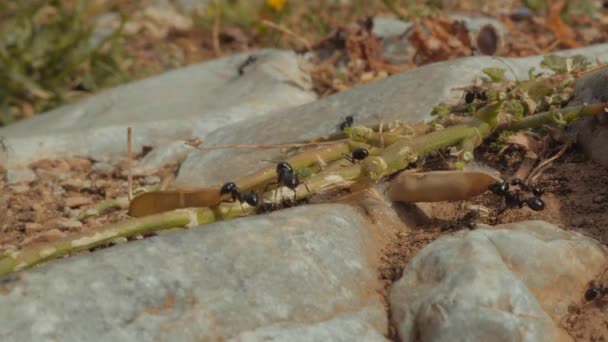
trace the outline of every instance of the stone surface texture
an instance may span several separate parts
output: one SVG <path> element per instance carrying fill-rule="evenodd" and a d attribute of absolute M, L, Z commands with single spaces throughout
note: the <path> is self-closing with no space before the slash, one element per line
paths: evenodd
<path fill-rule="evenodd" d="M 296 53 L 279 50 L 262 50 L 254 53 L 258 59 L 242 76 L 238 76 L 238 67 L 250 54 L 241 54 L 190 66 L 169 72 L 159 76 L 116 87 L 79 102 L 0 129 L 0 135 L 11 152 L 7 159 L 8 168 L 23 166 L 41 157 L 90 156 L 109 160 L 126 154 L 126 127 L 133 127 L 133 147 L 136 152 L 143 146 L 151 146 L 161 149 L 172 142 L 197 137 L 204 137 L 207 133 L 235 122 L 252 118 L 273 111 L 299 105 L 315 100 L 316 96 L 310 89 L 310 78 L 300 69 Z"/>
<path fill-rule="evenodd" d="M 462 90 L 454 89 L 472 84 L 477 77 L 482 77 L 482 69 L 486 67 L 495 67 L 504 68 L 507 64 L 518 79 L 527 79 L 529 69 L 535 67 L 540 70 L 538 66 L 543 57 L 511 58 L 502 58 L 498 60 L 491 56 L 464 58 L 452 61 L 432 64 L 373 83 L 364 85 L 294 108 L 278 111 L 237 123 L 215 131 L 206 136 L 205 146 L 233 144 L 265 144 L 299 142 L 337 132 L 337 125 L 348 115 L 354 115 L 355 125 L 368 125 L 397 120 L 412 122 L 429 120 L 432 108 L 443 102 L 456 103 L 462 99 Z M 176 182 L 176 186 L 191 187 L 221 184 L 228 179 L 234 179 L 268 164 L 262 160 L 279 160 L 285 157 L 279 150 L 232 150 L 190 151 L 180 169 Z M 608 59 L 608 43 L 604 45 L 565 51 L 560 54 L 566 56 L 581 53 L 593 58 Z M 513 77 L 512 73 L 507 71 L 507 77 Z M 213 168 L 205 167 L 214 164 Z"/>
<path fill-rule="evenodd" d="M 390 295 L 390 302 L 393 321 L 403 341 L 548 341 L 567 340 L 565 334 L 557 328 L 556 322 L 566 313 L 569 304 L 578 301 L 584 291 L 588 281 L 600 272 L 608 259 L 608 250 L 596 241 L 574 232 L 569 232 L 542 221 L 527 221 L 492 227 L 488 226 L 472 231 L 462 231 L 440 238 L 424 248 L 413 258 L 405 269 L 402 278 L 393 284 Z"/>
<path fill-rule="evenodd" d="M 379 253 L 371 246 L 366 222 L 350 207 L 343 205 L 311 205 L 262 216 L 220 223 L 122 245 L 90 254 L 53 263 L 3 280 L 0 300 L 0 341 L 85 341 L 195 341 L 233 338 L 237 341 L 251 341 L 269 337 L 279 340 L 351 340 L 363 335 L 379 341 L 387 332 L 387 316 L 378 291 L 380 286 L 375 269 L 365 255 Z"/>
<path fill-rule="evenodd" d="M 582 147 L 585 152 L 590 158 L 608 168 L 608 113 L 603 113 L 593 117 L 583 119 L 573 125 L 574 130 L 576 134 L 577 141 Z M 576 105 L 591 104 L 601 102 L 608 102 L 608 69 L 605 68 L 578 79 L 575 84 L 575 91 L 571 105 Z"/>

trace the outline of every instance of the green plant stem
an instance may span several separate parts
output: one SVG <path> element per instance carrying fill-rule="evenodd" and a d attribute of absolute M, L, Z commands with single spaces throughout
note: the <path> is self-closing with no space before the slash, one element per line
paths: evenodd
<path fill-rule="evenodd" d="M 295 169 L 306 168 L 319 163 L 319 159 L 320 159 L 327 163 L 334 160 L 341 158 L 342 153 L 349 153 L 351 150 L 351 145 L 347 142 L 341 142 L 334 144 L 319 148 L 308 150 L 285 160 Z M 268 183 L 272 181 L 276 178 L 276 165 L 272 165 L 255 172 L 240 179 L 235 182 L 242 191 L 248 191 L 254 189 L 261 189 Z"/>
<path fill-rule="evenodd" d="M 190 227 L 251 214 L 256 209 L 246 205 L 242 207 L 237 203 L 226 203 L 214 208 L 188 208 L 144 217 L 106 226 L 98 230 L 80 233 L 48 244 L 26 247 L 19 251 L 9 253 L 0 259 L 0 276 L 28 268 L 47 260 L 103 245 L 121 237 L 129 237 L 177 227 Z M 296 198 L 301 199 L 309 196 L 314 193 L 320 193 L 350 186 L 354 183 L 375 180 L 401 170 L 420 157 L 433 151 L 460 143 L 466 151 L 472 149 L 492 132 L 491 125 L 473 118 L 470 122 L 454 126 L 413 138 L 403 138 L 383 150 L 378 155 L 369 157 L 362 162 L 338 169 L 328 168 L 315 174 L 307 179 L 308 192 L 302 183 L 296 190 Z M 295 167 L 307 167 L 318 163 L 318 158 L 329 160 L 338 160 L 342 153 L 347 153 L 353 147 L 348 143 L 338 143 L 323 148 L 306 151 L 287 160 Z M 516 122 L 506 124 L 498 128 L 513 130 L 539 127 L 544 124 L 554 122 L 554 113 L 548 112 L 531 116 Z M 570 123 L 580 117 L 602 113 L 608 104 L 603 103 L 569 108 L 561 111 L 563 121 Z M 238 180 L 243 188 L 251 188 L 275 177 L 275 170 L 273 166 Z M 264 194 L 264 201 L 273 203 L 276 193 L 282 196 L 286 189 L 282 188 Z"/>
<path fill-rule="evenodd" d="M 509 130 L 516 131 L 526 129 L 530 129 L 539 128 L 547 124 L 552 124 L 556 123 L 561 124 L 569 124 L 583 117 L 595 115 L 606 112 L 605 111 L 608 107 L 608 103 L 596 103 L 598 104 L 585 105 L 570 107 L 554 111 L 549 111 L 527 116 L 520 120 L 508 122 L 500 125 L 497 128 L 498 131 Z M 556 121 L 556 115 L 561 117 Z"/>

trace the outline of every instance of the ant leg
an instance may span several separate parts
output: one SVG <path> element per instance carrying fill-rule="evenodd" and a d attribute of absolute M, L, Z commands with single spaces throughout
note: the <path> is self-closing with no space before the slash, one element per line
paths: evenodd
<path fill-rule="evenodd" d="M 236 201 L 236 199 L 235 198 L 232 198 L 228 199 L 222 200 L 217 204 L 224 203 L 232 203 Z"/>
<path fill-rule="evenodd" d="M 302 182 L 304 185 L 306 189 L 309 194 L 311 193 L 306 181 L 302 181 Z"/>
<path fill-rule="evenodd" d="M 353 158 L 351 158 L 353 157 L 347 154 L 343 153 L 342 152 L 342 157 L 352 163 L 355 164 L 355 162 Z"/>

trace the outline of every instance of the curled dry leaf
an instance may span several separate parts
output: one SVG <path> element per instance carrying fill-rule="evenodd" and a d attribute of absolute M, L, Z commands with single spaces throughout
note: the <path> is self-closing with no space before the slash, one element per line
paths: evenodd
<path fill-rule="evenodd" d="M 570 48 L 576 48 L 582 45 L 576 41 L 574 31 L 563 22 L 561 15 L 562 10 L 567 3 L 567 0 L 557 0 L 552 3 L 549 7 L 549 13 L 546 24 L 549 29 L 554 33 L 557 39 L 565 44 Z"/>
<path fill-rule="evenodd" d="M 413 31 L 408 40 L 416 50 L 414 58 L 416 64 L 420 65 L 459 57 L 472 55 L 472 44 L 467 27 L 463 22 L 453 20 L 441 17 L 429 17 L 416 20 Z"/>
<path fill-rule="evenodd" d="M 140 217 L 159 213 L 182 208 L 195 207 L 208 207 L 217 205 L 221 198 L 218 188 L 202 188 L 194 190 L 172 190 L 153 192 L 147 192 L 137 196 L 130 202 L 129 206 L 128 215 L 132 217 Z"/>
<path fill-rule="evenodd" d="M 404 202 L 432 202 L 449 201 L 466 200 L 479 195 L 487 191 L 490 185 L 501 180 L 497 176 L 488 171 L 474 170 L 466 170 L 464 171 L 437 171 L 417 173 L 402 173 L 395 178 L 389 188 L 387 195 L 391 201 Z"/>
<path fill-rule="evenodd" d="M 530 158 L 536 159 L 544 153 L 545 149 L 545 143 L 531 134 L 528 134 L 524 132 L 521 132 L 516 134 L 512 135 L 507 139 L 505 148 L 501 149 L 501 153 L 509 146 L 513 145 L 522 147 L 529 155 L 530 153 Z"/>

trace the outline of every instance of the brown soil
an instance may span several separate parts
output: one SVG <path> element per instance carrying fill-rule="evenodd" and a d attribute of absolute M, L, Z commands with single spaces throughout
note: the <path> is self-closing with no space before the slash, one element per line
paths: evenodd
<path fill-rule="evenodd" d="M 128 190 L 128 183 L 122 167 L 96 172 L 91 169 L 92 161 L 84 158 L 67 158 L 63 159 L 44 159 L 29 166 L 37 175 L 37 180 L 29 184 L 5 185 L 0 178 L 1 195 L 0 200 L 0 253 L 22 248 L 29 245 L 56 240 L 67 235 L 96 228 L 126 219 L 126 201 L 100 215 L 82 218 L 92 209 L 104 202 L 127 196 Z M 167 166 L 153 175 L 134 179 L 134 188 L 158 186 L 173 178 L 177 166 Z"/>
<path fill-rule="evenodd" d="M 491 211 L 489 215 L 483 215 L 474 222 L 478 223 L 495 224 L 515 222 L 526 220 L 544 220 L 566 229 L 574 230 L 608 244 L 608 233 L 605 228 L 608 221 L 608 170 L 595 162 L 585 159 L 576 149 L 572 149 L 558 159 L 539 178 L 538 183 L 544 191 L 542 198 L 546 205 L 543 211 L 534 211 L 526 207 L 505 210 L 501 215 L 494 215 L 502 206 L 501 198 L 489 192 L 466 203 L 467 206 L 482 205 Z M 379 270 L 380 278 L 384 283 L 383 296 L 387 296 L 390 285 L 401 277 L 403 269 L 417 252 L 436 239 L 457 229 L 468 229 L 460 219 L 466 214 L 465 203 L 438 202 L 413 205 L 395 205 L 409 231 L 399 230 L 394 231 L 394 239 L 388 243 Z M 591 302 L 585 301 L 583 292 L 580 295 L 581 303 L 572 306 L 569 314 L 562 319 L 561 326 L 577 340 L 608 341 L 608 275 L 603 274 L 595 283 L 606 288 L 606 296 Z M 499 158 L 495 157 L 496 153 L 482 147 L 476 159 L 500 171 L 504 179 L 509 179 L 520 167 L 525 152 L 511 148 Z M 390 336 L 397 341 L 395 328 L 390 326 Z"/>

